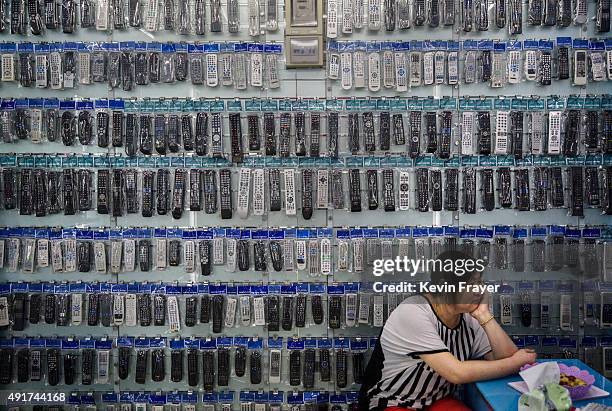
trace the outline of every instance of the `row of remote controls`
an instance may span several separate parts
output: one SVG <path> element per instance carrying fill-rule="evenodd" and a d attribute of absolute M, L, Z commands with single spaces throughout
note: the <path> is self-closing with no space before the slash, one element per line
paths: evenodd
<path fill-rule="evenodd" d="M 327 77 L 332 80 L 339 81 L 342 89 L 347 90 L 367 88 L 371 92 L 378 92 L 382 90 L 405 92 L 414 87 L 442 85 L 464 85 L 481 83 L 488 84 L 493 88 L 500 88 L 528 81 L 541 86 L 550 86 L 554 81 L 570 80 L 574 86 L 584 86 L 588 83 L 594 83 L 612 80 L 612 50 L 592 51 L 585 49 L 573 49 L 559 45 L 555 50 L 516 50 L 499 52 L 494 50 L 434 51 L 413 51 L 409 52 L 388 50 L 381 52 L 358 51 L 340 52 L 332 49 L 328 50 Z"/>
<path fill-rule="evenodd" d="M 337 231 L 337 238 L 268 240 L 241 240 L 220 237 L 202 241 L 159 238 L 135 240 L 90 241 L 71 238 L 56 240 L 25 238 L 0 239 L 1 267 L 8 272 L 32 273 L 50 269 L 55 273 L 85 272 L 112 273 L 146 272 L 180 266 L 188 273 L 200 273 L 207 277 L 217 270 L 226 272 L 247 271 L 287 272 L 306 271 L 312 276 L 329 275 L 335 272 L 365 272 L 374 266 L 377 260 L 389 260 L 406 257 L 414 259 L 434 258 L 443 251 L 459 248 L 468 254 L 493 263 L 493 267 L 506 270 L 511 255 L 520 256 L 531 255 L 531 271 L 560 270 L 565 266 L 576 269 L 580 265 L 577 253 L 571 252 L 572 247 L 579 248 L 584 256 L 584 268 L 592 267 L 592 272 L 599 273 L 602 255 L 612 252 L 612 244 L 597 242 L 596 236 L 579 241 L 580 232 L 570 231 L 567 238 L 556 234 L 548 236 L 545 228 L 532 228 L 530 237 L 527 228 L 516 228 L 494 237 L 493 230 L 482 229 L 476 237 L 476 229 L 461 230 L 461 241 L 455 236 L 427 236 L 427 230 L 415 230 L 414 240 L 396 233 L 397 237 L 393 238 L 393 230 L 380 229 L 389 236 L 381 238 L 349 237 L 344 229 Z M 514 264 L 514 271 L 525 271 L 525 261 Z"/>
<path fill-rule="evenodd" d="M 87 145 L 123 149 L 128 156 L 170 155 L 182 153 L 230 160 L 234 163 L 243 163 L 248 156 L 311 157 L 338 157 L 348 150 L 351 154 L 388 153 L 406 154 L 411 158 L 432 154 L 444 159 L 456 155 L 512 155 L 519 160 L 528 154 L 575 156 L 582 153 L 599 153 L 612 154 L 612 110 L 578 109 L 539 111 L 510 110 L 480 111 L 449 111 L 369 112 L 327 113 L 311 112 L 247 114 L 229 113 L 226 119 L 223 113 L 155 114 L 100 110 L 64 110 L 31 108 L 0 112 L 0 140 L 6 143 L 15 143 L 26 140 L 34 143 L 61 142 L 64 146 Z"/>
<path fill-rule="evenodd" d="M 32 325 L 43 324 L 62 326 L 116 326 L 167 327 L 172 334 L 184 327 L 208 326 L 215 335 L 236 327 L 265 326 L 269 332 L 288 331 L 324 324 L 326 319 L 330 329 L 368 325 L 382 327 L 385 315 L 384 294 L 377 294 L 352 292 L 345 294 L 323 294 L 257 295 L 191 294 L 175 295 L 140 293 L 65 293 L 29 294 L 28 293 L 0 294 L 0 327 L 10 326 L 12 331 L 22 331 Z M 388 294 L 387 316 L 397 307 L 398 299 L 394 294 Z"/>
<path fill-rule="evenodd" d="M 507 28 L 510 35 L 522 34 L 523 22 L 533 26 L 558 27 L 562 28 L 572 25 L 585 25 L 589 19 L 588 12 L 588 2 L 584 0 L 575 1 L 531 0 L 527 1 L 527 9 L 524 14 L 523 2 L 511 0 L 464 0 L 460 1 L 450 0 L 418 0 L 411 2 L 404 0 L 326 0 L 326 32 L 328 39 L 360 32 L 364 28 L 370 31 L 392 31 L 423 27 L 433 28 L 446 27 L 453 28 L 456 24 L 463 32 L 486 31 L 492 28 L 502 29 Z M 594 20 L 596 31 L 607 33 L 610 29 L 610 0 L 597 0 Z"/>
<path fill-rule="evenodd" d="M 189 53 L 185 51 L 174 52 L 102 51 L 83 52 L 67 51 L 40 52 L 20 50 L 16 53 L 0 53 L 0 82 L 17 83 L 23 87 L 56 90 L 68 89 L 95 84 L 107 84 L 110 89 L 120 89 L 124 91 L 132 91 L 138 86 L 157 84 L 167 84 L 189 80 L 191 84 L 211 87 L 224 86 L 242 90 L 250 87 L 274 89 L 280 87 L 279 70 L 279 59 L 280 45 L 275 45 L 279 52 L 264 52 L 264 44 L 260 44 L 262 51 L 245 53 L 240 52 L 224 53 Z"/>
<path fill-rule="evenodd" d="M 438 168 L 419 167 L 412 169 L 401 168 L 367 169 L 278 169 L 242 168 L 238 170 L 238 184 L 235 190 L 230 170 L 175 169 L 172 182 L 170 169 L 138 171 L 134 169 L 66 169 L 58 171 L 36 168 L 2 169 L 3 210 L 18 210 L 20 215 L 43 217 L 57 214 L 74 215 L 80 212 L 95 212 L 116 217 L 139 213 L 144 217 L 171 215 L 173 219 L 180 219 L 189 211 L 219 215 L 221 219 L 246 218 L 284 211 L 287 216 L 297 216 L 299 209 L 302 219 L 310 220 L 317 210 L 347 210 L 358 213 L 364 210 L 405 211 L 460 211 L 471 215 L 480 210 L 492 211 L 496 208 L 543 211 L 552 208 L 570 208 L 572 216 L 582 216 L 585 208 L 600 208 L 604 214 L 612 214 L 612 166 L 536 167 L 490 167 Z"/>
<path fill-rule="evenodd" d="M 0 357 L 4 365 L 0 378 L 0 384 L 25 383 L 36 381 L 45 381 L 51 386 L 80 384 L 86 386 L 94 384 L 112 384 L 114 379 L 131 380 L 138 384 L 145 384 L 169 382 L 186 384 L 192 389 L 200 387 L 207 391 L 228 387 L 232 379 L 245 379 L 252 386 L 287 383 L 291 386 L 309 389 L 334 383 L 337 388 L 346 388 L 362 382 L 366 363 L 366 352 L 341 349 L 291 349 L 284 353 L 281 349 L 251 350 L 244 347 L 221 347 L 201 350 L 196 348 L 166 350 L 162 348 L 138 348 L 120 347 L 115 350 L 88 349 L 76 350 L 12 348 L 0 348 Z M 117 364 L 116 370 L 112 363 L 115 359 Z M 287 370 L 283 370 L 285 362 Z"/>
<path fill-rule="evenodd" d="M 61 32 L 69 34 L 77 33 L 79 28 L 107 33 L 117 30 L 123 31 L 127 29 L 142 30 L 148 32 L 166 31 L 182 35 L 202 35 L 222 32 L 239 33 L 241 28 L 239 0 L 229 0 L 223 8 L 220 0 L 197 0 L 192 3 L 185 0 L 175 1 L 170 0 L 142 2 L 134 0 L 87 0 L 79 2 L 72 0 L 51 1 L 47 0 L 12 0 L 6 9 L 4 3 L 0 9 L 0 31 L 16 35 L 43 35 L 47 32 Z M 261 2 L 257 0 L 249 0 L 248 35 L 255 37 L 268 31 L 273 32 L 278 29 L 278 9 L 276 0 Z M 10 15 L 10 24 L 6 24 L 5 13 Z"/>

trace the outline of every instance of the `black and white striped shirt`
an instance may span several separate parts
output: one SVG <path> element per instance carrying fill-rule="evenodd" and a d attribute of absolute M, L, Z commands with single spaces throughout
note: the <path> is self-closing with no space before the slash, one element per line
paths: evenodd
<path fill-rule="evenodd" d="M 366 378 L 360 392 L 360 410 L 383 410 L 387 407 L 398 406 L 416 409 L 421 409 L 453 393 L 455 386 L 440 376 L 421 359 L 419 355 L 443 352 L 449 352 L 461 361 L 480 358 L 491 350 L 488 339 L 483 329 L 475 319 L 468 314 L 463 314 L 458 325 L 453 328 L 447 327 L 438 317 L 427 299 L 419 294 L 405 299 L 392 313 L 385 324 L 378 343 L 373 353 L 365 373 Z"/>

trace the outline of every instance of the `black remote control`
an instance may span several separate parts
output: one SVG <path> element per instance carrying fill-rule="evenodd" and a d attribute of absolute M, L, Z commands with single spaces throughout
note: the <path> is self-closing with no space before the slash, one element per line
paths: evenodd
<path fill-rule="evenodd" d="M 136 364 L 135 379 L 135 383 L 140 384 L 145 384 L 146 380 L 147 370 L 148 356 L 149 350 L 141 349 L 136 351 Z"/>
<path fill-rule="evenodd" d="M 187 369 L 188 383 L 190 387 L 196 387 L 199 383 L 199 379 L 198 350 L 194 348 L 189 348 L 187 351 Z"/>
<path fill-rule="evenodd" d="M 289 363 L 290 383 L 291 386 L 299 386 L 301 383 L 301 350 L 292 350 L 290 353 Z"/>
<path fill-rule="evenodd" d="M 280 323 L 280 304 L 278 296 L 269 296 L 266 300 L 266 314 L 268 331 L 276 332 L 279 331 Z"/>
<path fill-rule="evenodd" d="M 222 329 L 224 310 L 224 297 L 221 295 L 215 295 L 212 299 L 212 317 L 213 325 L 212 329 L 213 333 L 221 333 Z"/>
<path fill-rule="evenodd" d="M 303 385 L 305 389 L 309 389 L 314 388 L 315 382 L 316 351 L 313 349 L 305 349 L 304 352 L 303 380 Z"/>
<path fill-rule="evenodd" d="M 209 350 L 205 350 L 202 354 L 203 386 L 204 390 L 208 391 L 212 391 L 214 387 L 215 373 L 215 364 L 214 351 Z"/>
<path fill-rule="evenodd" d="M 200 323 L 207 324 L 210 322 L 211 314 L 211 297 L 208 295 L 204 295 L 201 297 L 200 304 Z"/>
<path fill-rule="evenodd" d="M 242 377 L 245 375 L 246 371 L 247 352 L 246 347 L 240 346 L 236 348 L 234 359 L 234 372 L 237 377 Z"/>
<path fill-rule="evenodd" d="M 151 353 L 151 377 L 152 381 L 157 382 L 164 381 L 165 377 L 165 355 L 163 349 L 154 349 Z"/>
<path fill-rule="evenodd" d="M 171 373 L 170 378 L 172 382 L 181 382 L 183 378 L 183 372 L 184 350 L 176 349 L 171 351 Z"/>
<path fill-rule="evenodd" d="M 229 349 L 224 347 L 217 348 L 217 382 L 219 387 L 223 386 L 224 387 L 229 385 L 230 367 L 230 353 Z"/>
<path fill-rule="evenodd" d="M 127 347 L 119 347 L 118 352 L 118 375 L 121 380 L 127 379 L 129 375 L 130 365 L 131 352 L 131 348 Z"/>

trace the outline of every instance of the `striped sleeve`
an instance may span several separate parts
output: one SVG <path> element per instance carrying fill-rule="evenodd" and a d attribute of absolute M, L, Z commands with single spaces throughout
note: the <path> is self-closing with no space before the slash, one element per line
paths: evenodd
<path fill-rule="evenodd" d="M 406 355 L 414 358 L 418 358 L 423 354 L 429 354 L 449 351 L 448 346 L 444 343 L 436 326 L 437 321 L 431 318 L 431 310 L 428 310 L 428 306 L 419 304 L 401 304 L 391 315 L 383 331 L 381 342 L 385 351 L 398 355 Z"/>
<path fill-rule="evenodd" d="M 470 322 L 470 330 L 474 333 L 474 337 L 471 348 L 471 352 L 470 359 L 478 359 L 484 357 L 487 353 L 491 351 L 491 348 L 489 340 L 483 327 L 475 320 Z"/>

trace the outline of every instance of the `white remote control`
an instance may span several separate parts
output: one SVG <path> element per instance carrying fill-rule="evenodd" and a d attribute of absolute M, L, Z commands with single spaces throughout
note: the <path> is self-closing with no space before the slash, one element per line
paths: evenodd
<path fill-rule="evenodd" d="M 304 240 L 298 240 L 294 243 L 296 243 L 296 265 L 298 270 L 305 270 L 307 266 L 306 249 L 306 241 Z"/>
<path fill-rule="evenodd" d="M 64 260 L 64 272 L 75 272 L 77 264 L 76 251 L 76 239 L 66 239 L 64 242 L 65 259 Z"/>
<path fill-rule="evenodd" d="M 99 384 L 108 384 L 109 380 L 110 354 L 110 350 L 97 350 L 97 377 L 96 382 Z"/>
<path fill-rule="evenodd" d="M 135 271 L 136 253 L 136 244 L 135 240 L 131 239 L 126 239 L 123 246 L 124 262 L 124 272 L 131 272 Z"/>
<path fill-rule="evenodd" d="M 370 324 L 370 301 L 371 299 L 369 294 L 361 293 L 359 297 L 358 324 Z"/>
<path fill-rule="evenodd" d="M 119 273 L 121 269 L 121 265 L 123 249 L 123 243 L 120 241 L 111 241 L 111 273 L 115 274 Z"/>
<path fill-rule="evenodd" d="M 125 320 L 124 322 L 126 326 L 136 326 L 137 322 L 137 298 L 136 294 L 130 294 L 126 294 L 125 299 Z"/>
<path fill-rule="evenodd" d="M 48 63 L 46 54 L 37 54 L 35 58 L 36 84 L 35 82 L 37 88 L 47 88 L 48 84 L 48 75 L 47 77 L 48 69 Z"/>
<path fill-rule="evenodd" d="M 384 294 L 377 294 L 373 296 L 373 318 L 372 325 L 375 327 L 382 327 L 384 323 Z"/>
<path fill-rule="evenodd" d="M 342 11 L 342 34 L 351 34 L 353 31 L 353 0 L 343 0 L 342 3 L 343 10 Z"/>
<path fill-rule="evenodd" d="M 383 84 L 385 88 L 395 88 L 395 72 L 394 55 L 392 51 L 387 50 L 383 52 Z"/>
<path fill-rule="evenodd" d="M 225 261 L 224 250 L 224 239 L 221 237 L 214 237 L 212 244 L 213 249 L 212 258 L 212 263 L 215 265 L 223 265 Z"/>
<path fill-rule="evenodd" d="M 374 31 L 380 30 L 381 26 L 381 0 L 368 0 L 368 29 Z"/>
<path fill-rule="evenodd" d="M 8 302 L 8 298 L 6 297 L 0 297 L 0 327 L 4 327 L 8 326 L 10 322 L 9 319 Z"/>
<path fill-rule="evenodd" d="M 36 240 L 28 238 L 29 239 L 25 239 L 24 250 L 24 256 L 23 260 L 22 267 L 23 272 L 30 273 L 34 272 L 35 264 Z"/>
<path fill-rule="evenodd" d="M 5 253 L 5 249 L 6 243 L 5 245 L 5 240 L 1 239 L 0 240 L 0 269 L 4 268 Z"/>
<path fill-rule="evenodd" d="M 597 82 L 606 80 L 606 73 L 604 56 L 604 52 L 591 52 L 590 59 L 591 65 L 590 63 L 591 68 L 592 80 Z"/>
<path fill-rule="evenodd" d="M 366 85 L 366 81 L 365 77 L 366 71 L 366 56 L 365 52 L 361 51 L 356 51 L 353 55 L 353 63 L 354 85 L 355 88 L 364 88 Z"/>
<path fill-rule="evenodd" d="M 283 241 L 283 266 L 285 271 L 295 271 L 295 264 L 294 247 L 292 239 L 287 239 Z"/>
<path fill-rule="evenodd" d="M 195 242 L 192 240 L 188 240 L 184 242 L 184 249 L 185 271 L 188 273 L 193 273 L 195 270 Z"/>
<path fill-rule="evenodd" d="M 256 326 L 262 326 L 266 324 L 265 315 L 265 301 L 264 297 L 255 297 L 253 300 L 253 315 L 254 319 L 253 324 Z"/>
<path fill-rule="evenodd" d="M 358 298 L 357 294 L 349 293 L 351 294 L 346 294 L 345 299 L 345 322 L 347 327 L 355 327 L 357 320 L 357 302 Z"/>
<path fill-rule="evenodd" d="M 474 112 L 462 112 L 462 127 L 461 150 L 461 155 L 474 155 L 474 140 L 473 136 L 474 130 L 475 115 Z"/>
<path fill-rule="evenodd" d="M 96 3 L 96 19 L 95 24 L 96 30 L 101 31 L 107 31 L 109 27 L 109 0 L 98 0 Z M 151 1 L 157 1 L 153 0 Z"/>
<path fill-rule="evenodd" d="M 353 240 L 353 268 L 355 272 L 362 272 L 364 268 L 364 261 L 365 241 L 360 238 Z"/>
<path fill-rule="evenodd" d="M 346 90 L 350 90 L 353 85 L 352 62 L 352 54 L 350 53 L 344 52 L 340 54 L 341 76 L 341 85 L 342 89 Z"/>
<path fill-rule="evenodd" d="M 107 269 L 106 250 L 104 242 L 100 241 L 94 241 L 94 265 L 97 272 L 101 273 L 105 273 Z"/>
<path fill-rule="evenodd" d="M 285 199 L 286 215 L 296 215 L 296 199 L 295 178 L 294 169 L 285 169 L 284 172 Z"/>
<path fill-rule="evenodd" d="M 238 194 L 237 209 L 237 213 L 240 218 L 245 219 L 248 217 L 249 206 L 250 200 L 250 191 L 251 169 L 244 167 L 239 170 Z"/>
<path fill-rule="evenodd" d="M 8 248 L 8 260 L 7 258 L 8 270 L 10 272 L 17 272 L 19 265 L 21 249 L 21 243 L 20 239 L 16 238 L 9 239 Z"/>
<path fill-rule="evenodd" d="M 347 241 L 343 240 L 338 240 L 338 253 L 337 266 L 338 270 L 342 270 L 344 271 L 348 270 L 349 266 L 349 245 Z"/>
<path fill-rule="evenodd" d="M 52 268 L 55 273 L 63 272 L 63 259 L 62 240 L 52 240 L 51 243 L 51 258 Z"/>
<path fill-rule="evenodd" d="M 156 239 L 156 268 L 159 270 L 163 270 L 167 268 L 167 239 Z"/>
<path fill-rule="evenodd" d="M 206 82 L 207 86 L 212 87 L 216 87 L 218 84 L 218 59 L 217 54 L 213 53 L 205 53 L 206 71 Z"/>
<path fill-rule="evenodd" d="M 235 319 L 237 307 L 237 302 L 236 298 L 228 297 L 226 306 L 224 322 L 225 327 L 230 328 L 234 327 L 235 323 Z"/>
<path fill-rule="evenodd" d="M 567 294 L 562 294 L 560 297 L 560 326 L 561 330 L 567 331 L 572 329 L 571 306 L 571 295 Z"/>
<path fill-rule="evenodd" d="M 10 82 L 15 81 L 15 69 L 14 54 L 3 54 L 0 56 L 1 60 L 0 64 L 1 66 L 1 82 Z"/>
<path fill-rule="evenodd" d="M 540 155 L 544 153 L 544 112 L 535 111 L 530 114 L 530 133 L 531 149 L 531 153 L 535 155 Z"/>
<path fill-rule="evenodd" d="M 508 123 L 509 111 L 497 111 L 496 116 L 496 129 L 495 146 L 494 153 L 496 154 L 503 155 L 508 154 Z"/>
<path fill-rule="evenodd" d="M 26 239 L 24 247 L 24 256 L 22 264 L 22 268 L 23 272 L 30 273 L 34 272 L 36 261 L 35 256 L 37 248 L 36 241 L 35 239 Z"/>
<path fill-rule="evenodd" d="M 423 56 L 423 83 L 426 85 L 432 85 L 434 82 L 434 58 L 435 52 L 425 52 Z"/>
<path fill-rule="evenodd" d="M 275 89 L 280 87 L 280 83 L 278 67 L 278 59 L 277 55 L 273 54 L 267 54 L 266 57 L 267 74 L 268 86 L 271 89 Z"/>
<path fill-rule="evenodd" d="M 265 211 L 265 173 L 264 169 L 254 169 L 253 172 L 253 215 L 259 216 L 264 215 Z"/>
<path fill-rule="evenodd" d="M 353 27 L 356 29 L 360 29 L 363 27 L 364 13 L 364 0 L 353 0 Z"/>
<path fill-rule="evenodd" d="M 222 86 L 230 86 L 233 84 L 232 67 L 232 61 L 230 53 L 225 53 L 220 56 L 221 61 L 222 73 Z M 209 69 L 207 60 L 207 70 Z"/>
<path fill-rule="evenodd" d="M 78 66 L 79 80 L 80 84 L 84 84 L 86 85 L 91 83 L 91 62 L 89 53 L 78 53 Z M 72 88 L 74 86 L 66 84 L 68 88 Z"/>
<path fill-rule="evenodd" d="M 387 318 L 388 318 L 398 305 L 398 294 L 396 293 L 388 293 L 387 296 Z"/>
<path fill-rule="evenodd" d="M 249 8 L 248 9 L 249 13 L 248 17 L 249 25 L 249 35 L 252 37 L 258 37 L 261 33 L 260 12 L 260 5 L 259 0 L 249 0 L 248 3 Z"/>
<path fill-rule="evenodd" d="M 149 0 L 147 5 L 147 9 L 146 16 L 144 23 L 144 29 L 149 32 L 153 32 L 157 31 L 158 27 L 159 15 L 159 0 Z"/>
<path fill-rule="evenodd" d="M 521 74 L 520 65 L 520 52 L 515 50 L 508 52 L 508 82 L 511 84 L 516 84 L 520 83 L 521 77 L 520 72 Z"/>
<path fill-rule="evenodd" d="M 322 238 L 320 244 L 320 257 L 321 255 L 320 261 L 321 265 L 320 269 L 322 275 L 327 275 L 331 274 L 331 259 L 332 261 L 331 252 L 331 241 L 326 238 Z"/>
<path fill-rule="evenodd" d="M 263 86 L 263 57 L 261 53 L 252 53 L 250 60 L 250 66 L 251 70 L 250 74 L 251 86 L 255 87 L 259 87 Z"/>
<path fill-rule="evenodd" d="M 368 68 L 369 74 L 368 85 L 369 91 L 376 92 L 380 90 L 381 83 L 380 62 L 380 56 L 378 52 L 373 52 L 368 54 Z"/>
<path fill-rule="evenodd" d="M 527 50 L 525 54 L 525 59 L 524 68 L 525 78 L 529 81 L 536 81 L 538 72 L 537 66 L 538 68 L 537 61 L 537 54 L 535 50 Z"/>
<path fill-rule="evenodd" d="M 80 325 L 82 321 L 83 317 L 83 295 L 79 293 L 75 293 L 70 295 L 71 309 L 71 319 L 72 325 Z"/>
<path fill-rule="evenodd" d="M 227 271 L 232 272 L 236 272 L 237 258 L 237 240 L 232 238 L 227 238 L 227 254 L 226 267 Z"/>
<path fill-rule="evenodd" d="M 169 326 L 169 332 L 176 332 L 180 331 L 180 314 L 178 305 L 178 301 L 176 296 L 168 296 L 167 299 L 167 311 Z"/>
<path fill-rule="evenodd" d="M 249 296 L 242 296 L 239 298 L 240 308 L 240 317 L 242 326 L 249 326 L 251 323 L 251 304 Z"/>
<path fill-rule="evenodd" d="M 446 57 L 444 51 L 436 51 L 434 57 L 434 74 L 435 84 L 443 84 L 446 77 L 445 69 Z"/>
<path fill-rule="evenodd" d="M 327 38 L 333 39 L 337 38 L 338 32 L 338 5 L 337 0 L 327 0 L 326 26 L 326 30 Z"/>
<path fill-rule="evenodd" d="M 57 90 L 62 88 L 63 84 L 63 79 L 62 58 L 60 52 L 51 52 L 49 56 L 50 82 L 51 89 Z"/>
<path fill-rule="evenodd" d="M 320 265 L 320 261 L 319 244 L 318 240 L 314 239 L 308 241 L 308 263 L 309 273 L 311 276 L 315 276 L 319 274 Z"/>
<path fill-rule="evenodd" d="M 548 154 L 557 155 L 561 153 L 561 123 L 562 111 L 550 111 L 549 114 L 548 128 L 549 132 L 548 137 Z"/>
<path fill-rule="evenodd" d="M 39 239 L 37 242 L 37 267 L 41 268 L 45 268 L 49 266 L 49 240 L 45 239 Z M 4 255 L 4 240 L 0 240 L 0 252 L 2 259 L 0 263 L 0 269 L 3 265 Z"/>
<path fill-rule="evenodd" d="M 406 63 L 406 57 L 405 53 L 401 52 L 395 52 L 394 58 L 395 66 L 396 90 L 398 92 L 403 92 L 407 91 L 408 81 L 408 75 Z"/>
<path fill-rule="evenodd" d="M 587 84 L 587 50 L 574 50 L 574 61 L 573 80 L 573 84 L 578 86 L 582 86 Z"/>
<path fill-rule="evenodd" d="M 31 142 L 36 144 L 42 142 L 43 120 L 43 114 L 42 110 L 38 109 L 30 109 L 30 138 Z"/>
<path fill-rule="evenodd" d="M 327 209 L 329 202 L 329 171 L 326 169 L 319 169 L 317 172 L 317 209 Z"/>
<path fill-rule="evenodd" d="M 329 56 L 329 60 L 328 77 L 329 79 L 336 80 L 339 78 L 340 74 L 340 58 L 339 54 L 335 53 L 331 53 Z"/>
<path fill-rule="evenodd" d="M 459 76 L 459 71 L 458 52 L 453 51 L 448 53 L 447 62 L 448 67 L 447 74 L 447 81 L 449 85 L 454 85 L 458 84 Z"/>
<path fill-rule="evenodd" d="M 113 324 L 117 326 L 122 325 L 124 321 L 125 312 L 124 303 L 124 296 L 121 294 L 115 294 L 113 297 Z"/>

